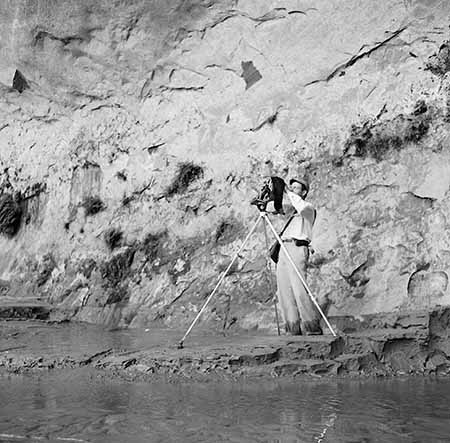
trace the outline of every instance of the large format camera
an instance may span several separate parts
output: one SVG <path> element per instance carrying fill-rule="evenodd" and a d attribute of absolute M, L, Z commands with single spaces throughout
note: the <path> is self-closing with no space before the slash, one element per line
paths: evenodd
<path fill-rule="evenodd" d="M 257 206 L 258 210 L 262 212 L 266 212 L 267 205 L 270 201 L 274 201 L 274 206 L 275 212 L 280 214 L 284 214 L 282 205 L 283 193 L 286 186 L 284 180 L 279 177 L 270 177 L 270 180 L 266 181 L 259 192 L 258 196 L 251 200 L 250 204 Z"/>
<path fill-rule="evenodd" d="M 252 205 L 258 206 L 257 207 L 260 212 L 261 211 L 266 211 L 267 204 L 272 200 L 273 200 L 273 195 L 272 190 L 269 184 L 269 182 L 264 183 L 264 184 L 259 192 L 258 196 L 252 199 L 250 203 Z"/>

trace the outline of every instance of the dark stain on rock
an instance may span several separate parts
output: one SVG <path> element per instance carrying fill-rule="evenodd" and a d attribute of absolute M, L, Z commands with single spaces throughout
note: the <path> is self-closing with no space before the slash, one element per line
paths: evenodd
<path fill-rule="evenodd" d="M 116 171 L 116 176 L 119 180 L 126 181 L 127 181 L 127 176 L 125 172 L 123 171 L 118 171 L 117 173 Z"/>
<path fill-rule="evenodd" d="M 106 300 L 105 304 L 107 305 L 127 302 L 129 298 L 129 290 L 127 286 L 128 285 L 123 284 L 112 288 L 109 290 L 108 297 Z"/>
<path fill-rule="evenodd" d="M 176 284 L 179 277 L 187 273 L 191 268 L 192 257 L 199 250 L 201 241 L 196 238 L 180 240 L 176 250 L 171 253 L 167 262 L 169 264 L 169 268 L 168 273 L 171 279 L 172 283 Z M 181 259 L 181 262 L 178 260 Z"/>
<path fill-rule="evenodd" d="M 409 143 L 417 143 L 426 135 L 430 127 L 431 121 L 427 105 L 422 101 L 417 102 L 413 111 L 410 115 L 401 114 L 390 120 L 381 122 L 367 121 L 359 126 L 354 124 L 351 128 L 350 135 L 345 144 L 344 155 L 348 155 L 356 157 L 371 157 L 379 161 L 383 160 L 391 151 L 398 151 L 402 149 Z"/>
<path fill-rule="evenodd" d="M 131 195 L 123 195 L 121 202 L 121 203 L 123 207 L 127 207 L 131 202 L 135 200 L 135 196 Z"/>
<path fill-rule="evenodd" d="M 349 243 L 356 243 L 360 241 L 362 239 L 363 231 L 362 229 L 359 229 L 353 233 L 349 241 L 351 242 Z"/>
<path fill-rule="evenodd" d="M 16 90 L 20 93 L 21 93 L 25 90 L 30 88 L 30 87 L 26 79 L 22 73 L 18 70 L 16 70 L 14 76 L 12 84 L 12 88 Z"/>
<path fill-rule="evenodd" d="M 241 62 L 242 72 L 241 77 L 243 78 L 246 84 L 246 90 L 248 89 L 261 79 L 262 79 L 262 76 L 258 70 L 257 70 L 252 61 L 243 61 Z"/>
<path fill-rule="evenodd" d="M 51 274 L 57 265 L 55 259 L 51 253 L 47 253 L 42 257 L 42 261 L 38 267 L 38 275 L 36 283 L 38 287 L 43 286 L 47 282 L 51 275 Z"/>
<path fill-rule="evenodd" d="M 98 195 L 101 189 L 102 175 L 103 177 L 102 171 L 99 165 L 91 162 L 87 162 L 80 166 L 76 166 L 73 170 L 71 184 L 71 201 L 73 204 L 77 204 L 89 195 Z"/>
<path fill-rule="evenodd" d="M 83 28 L 80 29 L 80 35 L 57 36 L 53 34 L 42 29 L 35 29 L 35 34 L 33 38 L 33 46 L 38 46 L 42 48 L 44 44 L 45 40 L 52 40 L 61 42 L 65 46 L 70 44 L 74 42 L 77 43 L 81 43 L 86 40 L 87 41 L 91 40 L 90 34 L 90 30 Z"/>
<path fill-rule="evenodd" d="M 176 174 L 171 183 L 165 192 L 165 196 L 171 196 L 175 194 L 180 194 L 184 193 L 193 182 L 202 177 L 204 172 L 202 167 L 191 162 L 187 162 L 179 164 Z"/>
<path fill-rule="evenodd" d="M 9 237 L 13 237 L 18 231 L 20 229 L 23 212 L 22 208 L 20 204 L 20 196 L 19 192 L 14 195 L 8 193 L 4 193 L 0 195 L 0 233 Z"/>
<path fill-rule="evenodd" d="M 183 275 L 191 269 L 191 258 L 199 248 L 201 242 L 198 238 L 190 239 L 177 239 L 172 246 L 167 232 L 165 230 L 158 233 L 150 233 L 146 235 L 144 239 L 136 244 L 136 248 L 144 255 L 145 259 L 144 263 L 141 268 L 150 279 L 154 274 L 166 271 L 171 281 L 175 284 L 179 276 Z"/>
<path fill-rule="evenodd" d="M 214 242 L 217 244 L 225 244 L 229 243 L 233 241 L 238 237 L 241 230 L 242 226 L 237 220 L 233 218 L 228 218 L 230 219 L 222 220 L 218 225 L 214 234 Z"/>
<path fill-rule="evenodd" d="M 110 228 L 109 228 L 103 233 L 103 237 L 105 242 L 107 246 L 111 251 L 113 250 L 120 245 L 123 235 L 123 233 L 121 229 L 116 227 L 112 227 Z"/>
<path fill-rule="evenodd" d="M 365 295 L 363 288 L 370 280 L 369 273 L 370 269 L 374 264 L 375 260 L 374 259 L 373 254 L 369 254 L 367 260 L 356 268 L 348 276 L 340 272 L 341 275 L 344 279 L 351 287 L 357 289 L 352 295 L 356 298 L 361 298 Z M 361 288 L 363 290 L 357 290 Z"/>
<path fill-rule="evenodd" d="M 90 162 L 86 162 L 81 166 L 76 166 L 73 170 L 71 182 L 69 213 L 69 218 L 68 222 L 69 224 L 75 219 L 77 208 L 85 202 L 90 197 L 99 195 L 100 193 L 103 174 L 99 165 Z"/>
<path fill-rule="evenodd" d="M 140 245 L 140 249 L 142 250 L 149 261 L 155 261 L 158 257 L 162 257 L 164 249 L 163 248 L 163 244 L 167 241 L 168 235 L 166 230 L 156 233 L 149 233 L 145 236 Z"/>
<path fill-rule="evenodd" d="M 428 61 L 426 64 L 425 68 L 434 74 L 438 76 L 443 76 L 450 71 L 450 48 L 448 40 L 442 44 L 439 49 L 438 52 L 429 57 Z"/>
<path fill-rule="evenodd" d="M 46 191 L 46 185 L 42 183 L 36 183 L 26 189 L 22 194 L 21 202 L 21 206 L 23 211 L 23 218 L 26 225 L 30 224 L 39 225 L 43 220 L 42 213 L 47 201 L 44 193 L 44 199 L 42 194 Z"/>
<path fill-rule="evenodd" d="M 428 111 L 428 107 L 425 101 L 423 100 L 418 100 L 416 103 L 412 113 L 413 116 L 418 116 L 424 114 Z"/>
<path fill-rule="evenodd" d="M 130 276 L 130 269 L 133 262 L 135 253 L 135 249 L 131 247 L 128 247 L 122 251 L 121 251 L 114 255 L 111 259 L 100 264 L 100 274 L 106 283 L 113 288 L 121 284 L 124 280 Z"/>
<path fill-rule="evenodd" d="M 84 275 L 88 280 L 91 276 L 92 272 L 95 268 L 97 264 L 95 260 L 91 258 L 85 258 L 79 263 L 77 271 Z"/>
<path fill-rule="evenodd" d="M 85 210 L 85 215 L 87 216 L 91 216 L 96 214 L 102 211 L 106 208 L 106 206 L 99 196 L 88 196 L 82 201 L 81 205 Z"/>

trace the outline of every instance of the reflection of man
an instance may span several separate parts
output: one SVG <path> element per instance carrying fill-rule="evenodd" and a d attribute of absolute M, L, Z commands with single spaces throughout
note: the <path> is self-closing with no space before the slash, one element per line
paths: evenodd
<path fill-rule="evenodd" d="M 308 335 L 322 334 L 319 313 L 309 296 L 305 288 L 283 250 L 281 248 L 276 271 L 278 291 L 278 297 L 285 323 L 286 331 L 294 335 L 300 335 L 304 333 Z M 309 246 L 312 236 L 312 230 L 316 216 L 316 211 L 311 203 L 304 201 L 309 189 L 309 182 L 303 178 L 293 178 L 287 191 L 287 195 L 296 213 L 283 233 L 281 238 L 288 252 L 306 282 L 307 265 L 309 257 Z"/>

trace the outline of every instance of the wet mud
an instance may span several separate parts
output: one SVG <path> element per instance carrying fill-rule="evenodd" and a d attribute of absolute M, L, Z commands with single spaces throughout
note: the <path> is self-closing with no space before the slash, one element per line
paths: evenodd
<path fill-rule="evenodd" d="M 157 329 L 108 331 L 98 326 L 80 323 L 58 323 L 42 320 L 32 308 L 17 310 L 9 307 L 0 311 L 0 372 L 19 373 L 89 367 L 107 376 L 117 376 L 130 380 L 146 380 L 158 375 L 168 375 L 196 378 L 266 376 L 273 377 L 288 376 L 343 377 L 435 374 L 444 376 L 450 374 L 450 308 L 439 308 L 429 312 L 421 311 L 358 318 L 346 317 L 330 319 L 339 332 L 338 336 L 286 336 L 241 333 L 226 336 L 197 331 L 186 339 L 183 350 L 177 347 L 183 331 Z M 26 319 L 28 315 L 35 315 L 34 319 Z"/>

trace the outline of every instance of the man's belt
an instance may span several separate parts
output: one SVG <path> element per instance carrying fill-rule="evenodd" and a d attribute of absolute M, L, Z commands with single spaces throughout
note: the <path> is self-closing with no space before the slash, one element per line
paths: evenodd
<path fill-rule="evenodd" d="M 289 238 L 287 239 L 283 239 L 281 240 L 285 243 L 292 242 L 297 246 L 304 246 L 309 247 L 310 243 L 309 241 L 305 240 L 301 240 L 293 238 Z"/>

